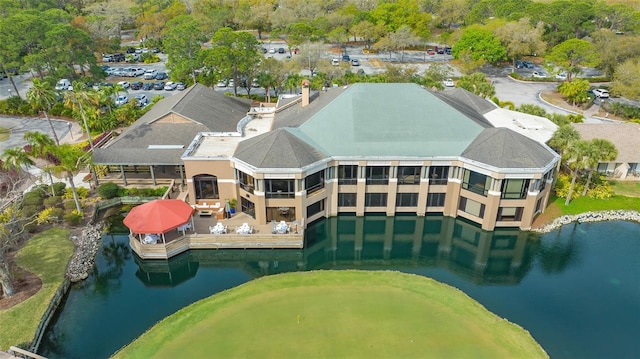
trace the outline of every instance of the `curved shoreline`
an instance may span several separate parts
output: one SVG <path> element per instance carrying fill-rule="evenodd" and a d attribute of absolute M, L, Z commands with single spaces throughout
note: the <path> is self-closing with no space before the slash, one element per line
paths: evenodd
<path fill-rule="evenodd" d="M 631 221 L 640 223 L 640 212 L 631 210 L 611 210 L 607 211 L 588 212 L 572 215 L 564 215 L 553 220 L 552 222 L 547 224 L 540 228 L 531 229 L 530 232 L 543 233 L 547 233 L 559 228 L 564 225 L 574 222 L 582 223 L 585 222 L 594 222 L 618 220 Z"/>

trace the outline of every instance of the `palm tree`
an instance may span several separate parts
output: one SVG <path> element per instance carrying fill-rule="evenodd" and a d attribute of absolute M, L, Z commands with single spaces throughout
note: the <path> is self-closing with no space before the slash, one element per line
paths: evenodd
<path fill-rule="evenodd" d="M 585 163 L 588 174 L 587 180 L 582 195 L 585 196 L 589 188 L 593 172 L 597 167 L 600 162 L 612 161 L 618 156 L 618 152 L 614 144 L 608 140 L 595 138 L 589 142 L 587 157 Z"/>
<path fill-rule="evenodd" d="M 28 154 L 35 158 L 41 158 L 46 160 L 50 162 L 47 157 L 49 154 L 51 149 L 56 145 L 52 139 L 46 134 L 36 131 L 30 131 L 25 133 L 24 138 L 29 144 L 31 147 L 31 152 Z M 53 187 L 53 178 L 50 171 L 48 167 L 44 167 L 43 169 L 49 176 L 51 187 L 52 196 L 56 196 Z"/>
<path fill-rule="evenodd" d="M 8 170 L 23 170 L 28 173 L 28 167 L 35 164 L 27 152 L 25 152 L 23 148 L 17 147 L 12 148 L 8 148 L 4 150 L 0 158 L 2 162 L 2 168 Z"/>
<path fill-rule="evenodd" d="M 558 151 L 561 157 L 570 145 L 570 144 L 580 139 L 580 133 L 572 126 L 568 124 L 559 127 L 557 131 L 553 135 L 549 141 L 549 145 Z"/>
<path fill-rule="evenodd" d="M 567 149 L 565 154 L 567 157 L 569 167 L 572 171 L 572 179 L 565 203 L 565 206 L 569 204 L 571 199 L 573 190 L 579 171 L 585 167 L 585 160 L 588 155 L 589 151 L 589 142 L 584 140 L 577 140 L 570 145 Z"/>
<path fill-rule="evenodd" d="M 48 112 L 51 108 L 51 104 L 56 100 L 56 94 L 51 85 L 48 83 L 39 79 L 33 79 L 32 86 L 29 90 L 26 95 L 29 102 L 34 109 L 42 111 L 45 117 L 48 122 L 54 137 L 55 143 L 59 145 L 59 140 L 50 118 L 49 117 Z"/>
<path fill-rule="evenodd" d="M 55 173 L 66 173 L 74 198 L 77 211 L 82 214 L 82 209 L 73 178 L 81 169 L 91 165 L 91 156 L 82 150 L 69 144 L 62 144 L 62 145 L 55 147 L 52 154 L 58 158 L 59 163 L 52 167 Z"/>
<path fill-rule="evenodd" d="M 275 78 L 271 73 L 267 72 L 262 72 L 257 76 L 258 83 L 261 87 L 265 88 L 266 100 L 269 104 L 271 102 L 270 89 L 276 86 L 277 82 Z"/>

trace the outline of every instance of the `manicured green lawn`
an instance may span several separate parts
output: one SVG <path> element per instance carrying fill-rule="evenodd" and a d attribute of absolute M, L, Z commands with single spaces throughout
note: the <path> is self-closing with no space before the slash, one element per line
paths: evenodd
<path fill-rule="evenodd" d="M 0 142 L 5 141 L 10 137 L 10 135 L 11 131 L 9 129 L 2 127 L 0 127 Z"/>
<path fill-rule="evenodd" d="M 166 318 L 116 354 L 114 358 L 319 358 L 425 358 L 548 358 L 544 351 L 524 329 L 496 316 L 461 291 L 428 278 L 395 272 L 365 271 L 318 271 L 291 273 L 261 278 L 195 303 Z"/>
<path fill-rule="evenodd" d="M 73 253 L 73 244 L 69 239 L 69 231 L 62 229 L 52 229 L 34 236 L 18 253 L 16 257 L 17 264 L 40 277 L 43 283 L 41 290 L 36 294 L 23 302 L 6 310 L 0 311 L 0 350 L 6 351 L 11 346 L 32 340 L 36 329 L 55 292 L 63 281 L 66 267 Z"/>
<path fill-rule="evenodd" d="M 640 197 L 630 197 L 619 195 L 614 195 L 613 197 L 606 199 L 594 199 L 587 197 L 580 197 L 571 201 L 568 206 L 565 206 L 565 198 L 551 197 L 554 203 L 562 212 L 562 214 L 577 214 L 592 211 L 621 210 L 633 210 L 640 211 Z"/>
<path fill-rule="evenodd" d="M 631 197 L 640 197 L 640 181 L 610 181 L 613 190 L 616 194 Z"/>

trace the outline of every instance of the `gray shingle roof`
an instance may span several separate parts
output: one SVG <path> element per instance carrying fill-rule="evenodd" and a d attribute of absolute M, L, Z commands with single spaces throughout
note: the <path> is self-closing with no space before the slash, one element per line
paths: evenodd
<path fill-rule="evenodd" d="M 592 124 L 582 123 L 574 123 L 570 124 L 580 133 L 582 140 L 590 140 L 598 138 L 608 140 L 614 144 L 619 152 L 615 162 L 640 163 L 640 125 L 635 123 L 623 123 L 617 122 L 615 123 Z"/>
<path fill-rule="evenodd" d="M 102 164 L 182 164 L 180 158 L 184 151 L 199 132 L 236 132 L 237 124 L 249 111 L 252 100 L 226 96 L 200 84 L 196 84 L 182 92 L 166 98 L 158 102 L 145 114 L 113 141 L 109 143 L 103 148 L 96 149 L 94 153 L 94 163 Z M 186 123 L 157 123 L 158 120 L 172 113 L 190 121 Z M 148 145 L 184 145 L 183 149 L 149 149 Z"/>
<path fill-rule="evenodd" d="M 442 98 L 456 108 L 463 106 L 467 107 L 477 114 L 484 114 L 493 110 L 498 107 L 485 99 L 478 96 L 462 88 L 454 88 L 452 89 L 447 89 L 440 92 L 436 92 L 436 95 Z"/>
<path fill-rule="evenodd" d="M 553 161 L 556 156 L 549 148 L 525 136 L 519 134 L 507 128 L 487 128 L 479 134 L 475 140 L 466 148 L 462 154 L 463 157 L 500 168 L 543 168 Z"/>
<path fill-rule="evenodd" d="M 270 132 L 249 139 L 241 142 L 238 146 L 235 152 L 234 157 L 257 168 L 301 168 L 327 158 L 325 154 L 306 143 L 294 135 L 287 129 L 277 129 Z"/>

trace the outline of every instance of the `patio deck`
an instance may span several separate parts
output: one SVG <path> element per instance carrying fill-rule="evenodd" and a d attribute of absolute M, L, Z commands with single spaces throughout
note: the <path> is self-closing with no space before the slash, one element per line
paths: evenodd
<path fill-rule="evenodd" d="M 193 218 L 194 226 L 183 234 L 176 230 L 165 233 L 165 245 L 161 241 L 157 244 L 142 244 L 137 235 L 130 235 L 130 245 L 133 251 L 142 259 L 166 259 L 191 249 L 244 249 L 257 248 L 264 249 L 287 248 L 303 248 L 304 243 L 303 230 L 298 227 L 298 233 L 295 233 L 295 225 L 291 225 L 291 232 L 284 234 L 272 234 L 272 224 L 262 225 L 257 225 L 253 218 L 243 213 L 234 214 L 232 218 L 219 220 L 215 215 L 208 217 L 199 217 L 196 211 Z M 209 228 L 219 222 L 228 227 L 228 232 L 224 234 L 211 234 Z M 235 232 L 235 228 L 245 223 L 254 228 L 253 234 L 240 234 Z"/>

